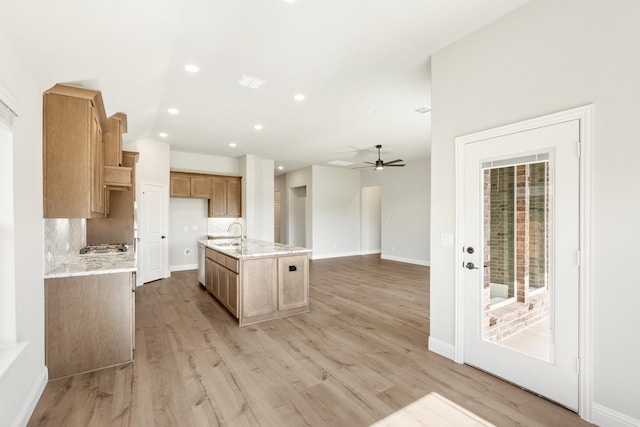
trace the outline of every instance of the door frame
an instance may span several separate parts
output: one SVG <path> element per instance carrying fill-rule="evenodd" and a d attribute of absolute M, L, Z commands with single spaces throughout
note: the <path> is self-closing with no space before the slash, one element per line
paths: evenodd
<path fill-rule="evenodd" d="M 146 185 L 151 185 L 163 188 L 163 206 L 165 218 L 163 229 L 164 234 L 168 236 L 169 194 L 169 185 L 148 181 L 141 181 L 139 185 L 139 194 L 136 194 L 136 199 L 140 203 L 136 203 L 137 207 L 136 217 L 137 227 L 137 239 L 136 243 L 137 251 L 137 268 L 138 272 L 137 277 L 137 286 L 143 285 L 146 278 L 144 276 L 144 257 L 145 253 L 144 245 L 140 240 L 144 234 L 144 190 Z M 162 267 L 164 279 L 171 276 L 168 265 L 169 239 L 168 237 L 163 245 L 163 254 Z"/>
<path fill-rule="evenodd" d="M 593 397 L 592 375 L 593 371 L 593 293 L 591 253 L 592 225 L 591 219 L 592 205 L 592 173 L 591 175 L 594 106 L 592 104 L 457 137 L 455 141 L 455 262 L 454 276 L 455 286 L 455 319 L 454 362 L 464 363 L 464 277 L 462 273 L 463 254 L 464 186 L 463 174 L 464 166 L 464 148 L 467 144 L 521 132 L 574 120 L 579 120 L 580 141 L 576 148 L 580 158 L 579 230 L 580 250 L 578 255 L 579 273 L 579 317 L 578 321 L 579 335 L 578 339 L 579 375 L 579 407 L 578 414 L 585 420 L 591 420 Z"/>

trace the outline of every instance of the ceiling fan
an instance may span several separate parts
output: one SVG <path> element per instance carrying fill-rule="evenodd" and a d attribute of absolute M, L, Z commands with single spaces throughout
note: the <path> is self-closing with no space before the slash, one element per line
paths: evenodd
<path fill-rule="evenodd" d="M 387 167 L 404 167 L 406 164 L 397 164 L 404 160 L 398 159 L 389 162 L 385 162 L 381 159 L 380 154 L 380 150 L 383 145 L 376 145 L 378 152 L 378 158 L 375 162 L 363 162 L 372 165 L 375 170 L 381 170 Z M 353 168 L 366 168 L 372 166 L 364 166 L 360 167 Z"/>

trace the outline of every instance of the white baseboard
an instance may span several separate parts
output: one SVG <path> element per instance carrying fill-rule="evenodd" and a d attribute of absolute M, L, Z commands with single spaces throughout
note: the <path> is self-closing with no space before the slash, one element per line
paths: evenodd
<path fill-rule="evenodd" d="M 381 257 L 382 259 L 401 262 L 406 263 L 419 265 L 426 266 L 430 266 L 430 264 L 429 260 L 422 260 L 409 258 L 399 257 L 388 255 L 383 254 Z"/>
<path fill-rule="evenodd" d="M 454 360 L 455 358 L 455 347 L 451 344 L 437 339 L 429 335 L 428 346 L 429 351 L 431 351 L 449 359 Z"/>
<path fill-rule="evenodd" d="M 48 370 L 46 366 L 43 366 L 39 376 L 34 383 L 30 392 L 25 401 L 12 425 L 14 427 L 22 427 L 27 425 L 46 386 L 48 381 Z"/>
<path fill-rule="evenodd" d="M 360 254 L 361 255 L 380 254 L 381 253 L 381 249 L 376 249 L 378 250 L 371 250 L 361 251 Z"/>
<path fill-rule="evenodd" d="M 315 260 L 324 259 L 343 257 L 356 256 L 360 256 L 361 254 L 360 250 L 355 252 L 352 252 L 334 253 L 319 255 L 312 254 L 311 259 Z"/>
<path fill-rule="evenodd" d="M 592 408 L 592 418 L 591 422 L 597 425 L 605 427 L 636 427 L 640 426 L 640 420 L 621 413 L 596 403 L 593 403 Z"/>
<path fill-rule="evenodd" d="M 198 265 L 197 263 L 195 264 L 188 264 L 180 265 L 170 266 L 170 272 L 172 272 L 190 270 L 198 269 Z"/>

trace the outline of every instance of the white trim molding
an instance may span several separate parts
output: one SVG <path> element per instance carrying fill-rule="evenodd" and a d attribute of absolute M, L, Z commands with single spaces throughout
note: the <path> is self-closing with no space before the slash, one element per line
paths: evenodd
<path fill-rule="evenodd" d="M 429 351 L 433 352 L 442 356 L 449 359 L 454 359 L 454 355 L 455 349 L 453 345 L 447 342 L 438 339 L 433 337 L 434 336 L 429 336 L 428 343 L 428 347 Z"/>
<path fill-rule="evenodd" d="M 34 383 L 29 393 L 12 424 L 10 425 L 13 427 L 26 426 L 28 423 L 42 394 L 43 393 L 48 381 L 48 370 L 46 366 L 43 366 L 37 379 Z"/>
<path fill-rule="evenodd" d="M 395 256 L 382 254 L 381 259 L 394 261 L 424 266 L 430 267 L 430 264 L 428 260 L 415 259 L 403 257 L 399 257 Z"/>
<path fill-rule="evenodd" d="M 455 259 L 454 279 L 455 283 L 455 335 L 452 359 L 458 363 L 464 363 L 464 350 L 463 346 L 464 336 L 464 289 L 461 269 L 463 252 L 459 249 L 463 247 L 464 194 L 463 190 L 464 148 L 467 144 L 575 120 L 580 120 L 580 251 L 579 294 L 579 357 L 581 361 L 581 371 L 579 377 L 579 416 L 588 421 L 592 420 L 593 400 L 593 289 L 591 265 L 592 241 L 592 190 L 593 186 L 592 167 L 592 147 L 594 136 L 594 126 L 593 121 L 594 105 L 587 105 L 576 108 L 458 137 L 455 140 Z"/>
<path fill-rule="evenodd" d="M 189 270 L 197 270 L 198 268 L 198 264 L 196 263 L 197 264 L 192 264 L 174 265 L 169 267 L 170 272 L 184 271 Z"/>
<path fill-rule="evenodd" d="M 635 427 L 640 426 L 640 420 L 626 415 L 596 403 L 592 404 L 592 422 L 597 425 L 612 427 Z"/>

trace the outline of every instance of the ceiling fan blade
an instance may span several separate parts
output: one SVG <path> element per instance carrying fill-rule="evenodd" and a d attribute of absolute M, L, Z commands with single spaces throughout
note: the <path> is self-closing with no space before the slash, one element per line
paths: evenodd
<path fill-rule="evenodd" d="M 384 162 L 385 167 L 386 165 L 390 165 L 396 163 L 404 161 L 400 159 L 398 159 L 388 162 Z"/>
<path fill-rule="evenodd" d="M 363 162 L 364 163 L 371 164 L 369 165 L 374 165 L 375 167 L 376 163 L 372 162 L 365 162 L 367 161 Z"/>
<path fill-rule="evenodd" d="M 384 167 L 403 167 L 406 165 L 404 164 L 385 164 Z"/>

